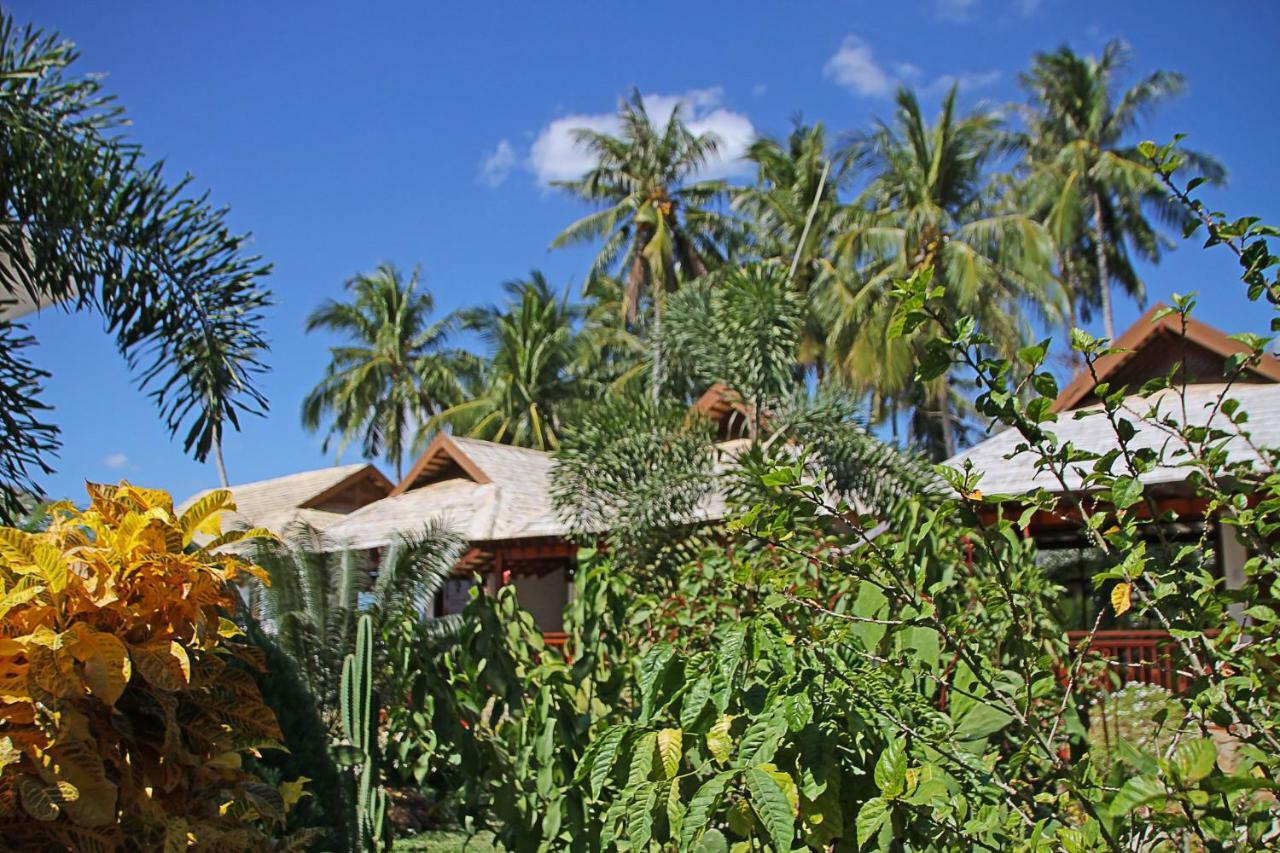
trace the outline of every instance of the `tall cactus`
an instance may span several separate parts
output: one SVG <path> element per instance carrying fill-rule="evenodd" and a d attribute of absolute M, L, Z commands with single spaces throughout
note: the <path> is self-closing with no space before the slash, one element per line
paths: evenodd
<path fill-rule="evenodd" d="M 364 614 L 358 619 L 355 649 L 345 657 L 342 668 L 340 693 L 342 726 L 350 746 L 354 748 L 356 757 L 353 767 L 355 794 L 353 799 L 356 837 L 351 849 L 358 851 L 379 851 L 383 849 L 386 796 L 384 788 L 376 784 L 378 743 L 373 698 L 373 645 L 371 616 Z"/>

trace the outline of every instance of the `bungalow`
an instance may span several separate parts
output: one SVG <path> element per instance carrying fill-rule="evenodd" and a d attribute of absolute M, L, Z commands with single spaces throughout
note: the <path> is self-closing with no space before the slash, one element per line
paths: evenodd
<path fill-rule="evenodd" d="M 329 547 L 374 551 L 420 533 L 432 522 L 448 528 L 465 539 L 466 548 L 437 603 L 437 615 L 460 612 L 478 575 L 492 592 L 502 585 L 513 585 L 518 599 L 553 643 L 563 640 L 563 610 L 572 598 L 577 549 L 568 524 L 555 513 L 550 493 L 551 455 L 541 451 L 441 433 L 434 438 L 403 479 L 394 486 L 370 464 L 339 466 L 231 487 L 238 509 L 223 525 L 261 526 L 281 533 L 300 521 L 321 530 Z M 714 420 L 721 447 L 732 451 L 742 440 L 744 409 L 722 386 L 715 386 L 696 403 L 693 410 Z M 712 494 L 697 511 L 699 521 L 713 521 L 724 516 L 723 498 Z M 199 498 L 204 492 L 186 500 L 184 507 Z"/>
<path fill-rule="evenodd" d="M 1061 442 L 1101 455 L 1119 445 L 1107 419 L 1099 417 L 1076 418 L 1073 413 L 1101 406 L 1096 387 L 1105 381 L 1111 389 L 1139 389 L 1147 381 L 1173 372 L 1184 381 L 1187 423 L 1230 427 L 1215 405 L 1227 379 L 1227 359 L 1248 349 L 1216 328 L 1192 318 L 1183 330 L 1181 317 L 1171 314 L 1155 319 L 1162 305 L 1156 305 L 1114 341 L 1121 351 L 1099 359 L 1093 372 L 1081 371 L 1062 390 L 1051 408 L 1060 418 L 1051 428 Z M 1062 600 L 1063 615 L 1073 629 L 1084 633 L 1102 613 L 1102 629 L 1093 645 L 1128 680 L 1150 682 L 1173 688 L 1178 684 L 1168 652 L 1168 635 L 1130 613 L 1118 619 L 1107 605 L 1106 590 L 1094 590 L 1090 577 L 1102 563 L 1102 555 L 1086 540 L 1065 501 L 1060 510 L 1035 514 L 1024 533 L 1038 544 L 1038 558 L 1067 593 Z M 1176 545 L 1206 540 L 1213 543 L 1216 570 L 1229 586 L 1240 586 L 1247 552 L 1228 526 L 1220 525 L 1187 482 L 1188 468 L 1165 464 L 1142 475 L 1140 481 L 1159 509 L 1171 511 L 1174 519 L 1165 530 L 1166 538 Z M 1014 452 L 1023 439 L 1014 431 L 1006 429 L 947 461 L 954 467 L 967 461 L 984 474 L 980 486 L 985 493 L 1015 495 L 1042 488 L 1052 493 L 1065 493 L 1051 473 L 1037 469 L 1032 452 Z M 1257 462 L 1256 447 L 1280 446 L 1280 360 L 1267 355 L 1234 382 L 1230 393 L 1249 414 L 1253 444 L 1235 438 L 1227 446 L 1230 461 Z M 1161 411 L 1182 418 L 1181 388 L 1127 396 L 1126 407 L 1140 415 L 1161 404 Z M 1131 445 L 1159 449 L 1169 435 L 1134 418 L 1137 431 Z M 1066 477 L 1068 490 L 1080 488 L 1080 477 L 1073 473 Z"/>

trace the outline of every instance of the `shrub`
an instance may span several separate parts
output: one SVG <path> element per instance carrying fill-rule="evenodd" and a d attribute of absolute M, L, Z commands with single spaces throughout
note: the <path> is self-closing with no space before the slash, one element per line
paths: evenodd
<path fill-rule="evenodd" d="M 89 485 L 90 506 L 81 512 L 67 503 L 52 506 L 47 530 L 38 534 L 0 527 L 0 831 L 8 843 L 27 849 L 171 849 L 270 849 L 270 831 L 302 793 L 302 779 L 272 787 L 241 769 L 243 755 L 278 744 L 281 734 L 275 717 L 263 702 L 250 670 L 263 665 L 261 653 L 238 639 L 242 634 L 227 617 L 236 599 L 230 582 L 261 571 L 241 558 L 213 550 L 256 532 L 219 533 L 219 514 L 233 507 L 229 491 L 212 492 L 179 517 L 167 493 L 122 484 L 118 487 Z"/>

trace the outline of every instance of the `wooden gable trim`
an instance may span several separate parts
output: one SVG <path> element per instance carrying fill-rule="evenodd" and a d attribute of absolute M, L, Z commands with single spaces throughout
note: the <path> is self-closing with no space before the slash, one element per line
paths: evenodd
<path fill-rule="evenodd" d="M 405 477 L 390 491 L 390 496 L 398 496 L 411 489 L 414 483 L 429 466 L 443 456 L 456 464 L 474 481 L 479 484 L 486 484 L 491 482 L 490 478 L 478 467 L 446 433 L 438 433 Z"/>
<path fill-rule="evenodd" d="M 1105 381 L 1133 358 L 1136 353 L 1163 332 L 1169 332 L 1179 337 L 1183 337 L 1182 318 L 1175 313 L 1154 319 L 1157 312 L 1166 307 L 1163 303 L 1156 303 L 1114 341 L 1113 345 L 1125 351 L 1110 354 L 1098 359 L 1094 366 L 1096 377 L 1087 369 L 1078 373 L 1056 398 L 1051 409 L 1055 414 L 1070 410 L 1089 395 L 1098 384 Z M 1235 354 L 1250 352 L 1249 348 L 1218 329 L 1193 317 L 1186 319 L 1185 339 L 1225 358 Z M 1280 383 L 1280 359 L 1265 354 L 1258 363 L 1249 367 L 1253 373 L 1266 380 Z"/>
<path fill-rule="evenodd" d="M 359 469 L 332 486 L 312 496 L 299 504 L 299 508 L 311 508 L 319 506 L 342 494 L 345 490 L 363 480 L 370 480 L 381 489 L 383 498 L 392 491 L 394 485 L 382 472 L 373 465 L 369 464 Z"/>

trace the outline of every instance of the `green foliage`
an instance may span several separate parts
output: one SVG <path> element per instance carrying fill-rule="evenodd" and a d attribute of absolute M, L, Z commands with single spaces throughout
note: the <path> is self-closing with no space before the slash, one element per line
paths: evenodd
<path fill-rule="evenodd" d="M 56 35 L 18 26 L 7 13 L 0 17 L 0 186 L 5 226 L 0 229 L 0 302 L 25 301 L 99 313 L 141 387 L 149 391 L 171 433 L 183 432 L 184 449 L 201 461 L 219 443 L 226 424 L 238 428 L 240 414 L 265 412 L 266 402 L 256 384 L 267 345 L 260 328 L 268 297 L 259 285 L 269 268 L 243 250 L 247 238 L 228 231 L 225 209 L 213 208 L 206 195 L 191 195 L 189 176 L 172 185 L 163 180 L 160 164 L 148 164 L 140 148 L 118 132 L 128 123 L 122 109 L 103 93 L 99 77 L 67 74 L 78 53 Z M 0 421 L 0 513 L 5 519 L 18 510 L 15 498 L 20 491 L 39 492 L 33 477 L 49 472 L 49 458 L 58 446 L 56 426 L 42 419 L 41 384 L 46 377 L 24 354 L 34 341 L 21 324 L 0 320 L 0 402 L 10 416 Z"/>
<path fill-rule="evenodd" d="M 385 850 L 387 793 L 380 783 L 380 745 L 378 741 L 377 718 L 380 706 L 374 704 L 375 695 L 373 687 L 375 676 L 372 617 L 366 613 L 358 618 L 355 648 L 344 658 L 340 686 L 340 707 L 345 742 L 336 746 L 335 751 L 343 763 L 351 767 L 355 791 L 354 797 L 355 837 L 349 849 L 376 851 Z"/>
<path fill-rule="evenodd" d="M 534 272 L 528 281 L 507 282 L 508 304 L 503 310 L 494 307 L 473 309 L 462 313 L 462 325 L 479 333 L 490 349 L 490 359 L 474 382 L 468 399 L 450 407 L 425 424 L 427 431 L 448 424 L 457 434 L 545 450 L 557 447 L 565 425 L 565 410 L 582 397 L 573 370 L 580 357 L 581 346 L 575 325 L 581 310 L 568 302 L 567 294 L 557 298 L 541 273 Z"/>
<path fill-rule="evenodd" d="M 403 459 L 418 424 L 463 399 L 463 385 L 459 378 L 476 372 L 476 358 L 446 346 L 453 322 L 451 318 L 430 323 L 435 301 L 428 291 L 419 289 L 419 275 L 416 269 L 407 282 L 395 267 L 383 263 L 373 273 L 358 275 L 347 282 L 351 302 L 327 302 L 307 318 L 307 331 L 322 329 L 346 335 L 350 340 L 330 350 L 331 358 L 323 379 L 302 401 L 303 426 L 316 431 L 326 419 L 330 421 L 322 447 L 325 452 L 336 438 L 339 457 L 349 443 L 358 439 L 365 458 L 385 457 L 400 477 Z"/>

